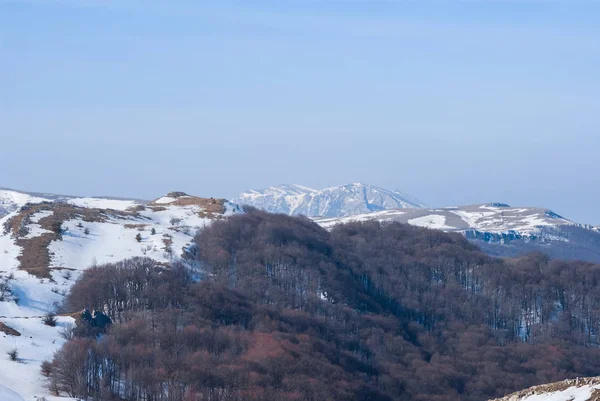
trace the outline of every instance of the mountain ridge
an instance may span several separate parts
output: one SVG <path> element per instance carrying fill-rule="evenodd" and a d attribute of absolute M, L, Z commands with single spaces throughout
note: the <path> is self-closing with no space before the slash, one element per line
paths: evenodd
<path fill-rule="evenodd" d="M 297 215 L 329 217 L 341 217 L 387 209 L 412 207 L 417 208 L 425 207 L 424 203 L 413 197 L 396 190 L 392 191 L 371 185 L 360 183 L 354 183 L 338 186 L 334 186 L 321 189 L 316 189 L 296 184 L 282 184 L 259 190 L 252 190 L 244 192 L 232 200 L 232 202 L 255 207 L 274 213 L 281 213 L 291 215 Z"/>
<path fill-rule="evenodd" d="M 313 218 L 313 220 L 327 229 L 331 229 L 338 224 L 360 221 L 399 222 L 442 231 L 460 233 L 487 253 L 494 256 L 508 256 L 513 257 L 532 252 L 541 252 L 553 258 L 576 260 L 577 259 L 600 263 L 600 227 L 574 222 L 549 209 L 536 207 L 513 207 L 503 203 L 494 203 L 442 208 L 424 209 L 395 209 L 338 218 Z"/>

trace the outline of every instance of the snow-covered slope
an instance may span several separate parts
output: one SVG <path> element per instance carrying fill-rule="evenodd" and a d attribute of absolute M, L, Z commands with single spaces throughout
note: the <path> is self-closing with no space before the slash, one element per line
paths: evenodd
<path fill-rule="evenodd" d="M 10 213 L 18 209 L 24 205 L 28 203 L 34 203 L 46 201 L 49 201 L 49 199 L 31 195 L 26 193 L 17 191 L 0 188 L 0 217 Z"/>
<path fill-rule="evenodd" d="M 388 210 L 340 218 L 322 219 L 315 219 L 318 223 L 327 228 L 339 223 L 353 221 L 397 221 L 423 227 L 448 231 L 460 231 L 475 230 L 493 233 L 518 232 L 523 234 L 535 232 L 541 226 L 554 226 L 574 223 L 549 210 L 540 208 L 514 207 L 499 203 L 485 204 L 434 209 L 419 209 L 411 208 Z"/>
<path fill-rule="evenodd" d="M 105 197 L 78 197 L 52 194 L 30 193 L 0 187 L 0 218 L 19 209 L 27 203 L 54 202 L 63 202 L 83 207 L 112 209 L 119 210 L 124 210 L 137 205 L 147 203 L 139 200 L 130 200 Z"/>
<path fill-rule="evenodd" d="M 566 380 L 562 382 L 538 386 L 512 394 L 493 401 L 594 401 L 600 399 L 600 378 L 579 378 L 581 379 Z"/>
<path fill-rule="evenodd" d="M 42 324 L 42 317 L 56 307 L 82 272 L 92 265 L 118 261 L 135 256 L 146 256 L 165 264 L 177 259 L 186 260 L 194 250 L 190 245 L 196 231 L 215 221 L 240 211 L 239 207 L 222 199 L 200 198 L 180 193 L 172 193 L 146 205 L 141 205 L 134 201 L 121 201 L 84 198 L 68 199 L 62 202 L 29 203 L 33 198 L 16 199 L 23 206 L 0 219 L 0 401 L 9 400 L 30 401 L 43 396 L 48 400 L 58 399 L 49 396 L 40 373 L 40 362 L 50 358 L 63 342 L 60 333 L 67 325 L 74 324 L 71 317 L 59 317 L 57 328 Z M 19 362 L 10 361 L 6 353 L 15 348 L 19 355 Z"/>
<path fill-rule="evenodd" d="M 329 217 L 342 217 L 388 209 L 405 208 L 409 207 L 414 208 L 425 207 L 423 203 L 409 196 L 397 191 L 392 191 L 365 184 L 356 183 L 342 186 L 332 187 L 319 190 L 297 185 L 281 185 L 259 190 L 253 190 L 243 193 L 232 201 L 238 204 L 250 205 L 270 212 L 297 215 Z"/>
<path fill-rule="evenodd" d="M 316 222 L 328 229 L 340 223 L 356 221 L 396 221 L 422 227 L 450 232 L 461 233 L 481 247 L 486 252 L 496 256 L 516 256 L 526 253 L 537 251 L 545 253 L 552 257 L 568 259 L 579 259 L 600 263 L 600 232 L 597 227 L 575 223 L 547 209 L 527 207 L 513 207 L 500 203 L 494 203 L 457 207 L 433 209 L 423 209 L 407 208 L 382 211 L 338 218 L 315 218 Z"/>

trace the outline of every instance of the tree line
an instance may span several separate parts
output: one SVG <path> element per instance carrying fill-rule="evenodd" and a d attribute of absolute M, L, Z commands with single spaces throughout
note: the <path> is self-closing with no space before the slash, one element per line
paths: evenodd
<path fill-rule="evenodd" d="M 195 240 L 198 272 L 179 264 L 164 266 L 144 257 L 92 268 L 85 272 L 65 300 L 64 311 L 74 312 L 87 308 L 103 311 L 114 320 L 110 328 L 93 328 L 80 321 L 75 334 L 46 366 L 52 391 L 84 399 L 165 401 L 304 400 L 357 400 L 482 401 L 533 385 L 572 377 L 600 375 L 600 266 L 579 262 L 554 261 L 537 254 L 517 259 L 498 259 L 487 256 L 461 236 L 394 223 L 350 223 L 327 232 L 306 218 L 276 215 L 249 209 L 247 213 L 219 221 L 198 233 Z M 204 279 L 194 280 L 200 272 Z"/>

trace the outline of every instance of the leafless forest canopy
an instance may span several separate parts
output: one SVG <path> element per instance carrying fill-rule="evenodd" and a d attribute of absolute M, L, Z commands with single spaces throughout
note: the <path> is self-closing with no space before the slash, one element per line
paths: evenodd
<path fill-rule="evenodd" d="M 205 277 L 198 282 L 197 273 L 178 264 L 165 268 L 148 259 L 135 259 L 88 269 L 65 300 L 64 311 L 74 313 L 86 308 L 104 311 L 114 322 L 109 326 L 94 325 L 80 319 L 72 337 L 44 368 L 52 391 L 86 399 L 163 401 L 322 400 L 375 401 L 400 400 L 441 401 L 482 401 L 533 385 L 578 376 L 600 375 L 599 327 L 600 323 L 600 267 L 589 263 L 554 261 L 538 254 L 508 261 L 489 257 L 460 236 L 398 224 L 353 223 L 325 231 L 309 220 L 251 210 L 215 224 L 196 235 L 197 261 Z"/>

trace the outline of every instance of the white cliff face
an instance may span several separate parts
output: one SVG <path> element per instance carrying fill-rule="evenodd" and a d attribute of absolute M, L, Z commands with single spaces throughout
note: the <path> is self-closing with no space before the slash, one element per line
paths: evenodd
<path fill-rule="evenodd" d="M 232 202 L 253 206 L 274 213 L 282 213 L 292 215 L 299 215 L 325 217 L 343 217 L 390 209 L 407 208 L 421 208 L 426 205 L 414 198 L 397 191 L 392 191 L 365 184 L 356 183 L 342 186 L 326 188 L 319 190 L 298 185 L 283 185 L 267 188 L 263 190 L 253 190 L 243 193 Z"/>

